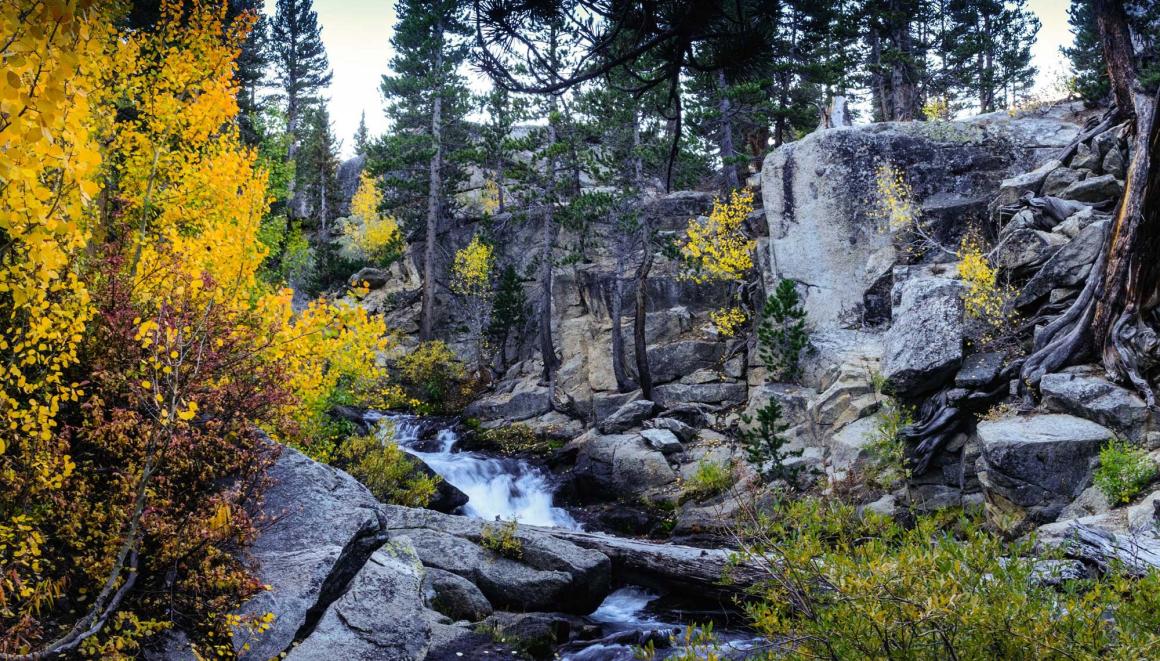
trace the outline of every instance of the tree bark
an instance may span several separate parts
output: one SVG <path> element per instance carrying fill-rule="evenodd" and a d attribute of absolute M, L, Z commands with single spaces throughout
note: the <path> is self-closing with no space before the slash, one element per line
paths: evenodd
<path fill-rule="evenodd" d="M 625 367 L 623 327 L 623 265 L 624 255 L 618 255 L 617 268 L 611 293 L 610 310 L 612 325 L 612 349 L 613 371 L 619 392 L 625 392 L 631 389 L 631 381 L 628 376 Z"/>
<path fill-rule="evenodd" d="M 432 137 L 434 152 L 429 165 L 429 181 L 428 204 L 424 256 L 424 279 L 423 283 L 420 331 L 419 335 L 422 342 L 433 338 L 434 297 L 435 293 L 435 256 L 440 210 L 440 198 L 442 186 L 442 96 L 437 89 L 432 110 Z M 437 48 L 434 70 L 441 73 L 443 56 L 441 42 Z M 440 43 L 442 35 L 442 23 L 438 21 L 436 28 Z"/>
<path fill-rule="evenodd" d="M 735 154 L 733 139 L 733 128 L 731 116 L 731 105 L 727 95 L 727 84 L 723 70 L 718 69 L 716 73 L 716 85 L 719 97 L 719 112 L 721 112 L 719 146 L 722 163 L 723 183 L 727 190 L 734 190 L 740 187 L 739 178 L 736 166 L 732 161 Z"/>
<path fill-rule="evenodd" d="M 1034 386 L 1045 373 L 1095 351 L 1100 354 L 1105 368 L 1111 378 L 1131 381 L 1150 406 L 1156 406 L 1156 396 L 1147 379 L 1137 338 L 1154 337 L 1155 333 L 1143 320 L 1143 313 L 1157 303 L 1160 266 L 1156 257 L 1160 244 L 1160 173 L 1152 160 L 1160 161 L 1160 136 L 1156 114 L 1160 101 L 1139 90 L 1130 35 L 1122 4 L 1113 0 L 1097 0 L 1095 7 L 1102 45 L 1117 106 L 1113 118 L 1130 117 L 1134 119 L 1133 149 L 1124 191 L 1098 261 L 1093 267 L 1093 276 L 1070 309 L 1043 329 L 1035 351 L 1024 366 L 1023 379 Z"/>
<path fill-rule="evenodd" d="M 645 331 L 647 318 L 647 281 L 653 262 L 651 228 L 649 221 L 645 217 L 642 221 L 641 229 L 643 254 L 641 263 L 637 271 L 636 278 L 634 331 L 634 342 L 635 360 L 637 368 L 637 381 L 644 399 L 652 400 L 652 381 L 647 352 L 647 348 Z"/>
<path fill-rule="evenodd" d="M 540 346 L 543 363 L 543 379 L 554 393 L 556 371 L 560 364 L 555 351 L 551 325 L 552 316 L 553 247 L 554 213 L 556 189 L 556 157 L 551 156 L 548 163 L 548 179 L 545 209 L 541 237 L 541 299 L 539 324 Z M 557 137 L 555 127 L 549 122 L 548 131 L 550 148 L 555 145 Z"/>

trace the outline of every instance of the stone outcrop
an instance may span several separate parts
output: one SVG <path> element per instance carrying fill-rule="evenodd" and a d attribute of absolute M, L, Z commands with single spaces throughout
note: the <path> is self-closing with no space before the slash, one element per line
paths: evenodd
<path fill-rule="evenodd" d="M 898 395 L 911 399 L 938 387 L 957 371 L 963 358 L 963 311 L 962 288 L 959 282 L 943 273 L 904 274 L 908 267 L 898 267 L 895 271 L 895 300 L 892 325 L 885 334 L 882 373 Z"/>
<path fill-rule="evenodd" d="M 979 478 L 984 488 L 989 518 L 1000 527 L 1009 530 L 1024 530 L 1029 524 L 1052 522 L 1064 507 L 1079 495 L 1089 484 L 1099 448 L 1113 435 L 1112 431 L 1096 423 L 1065 414 L 1041 414 L 980 422 L 977 429 L 980 442 Z"/>
<path fill-rule="evenodd" d="M 341 595 L 370 558 L 387 540 L 387 530 L 378 502 L 366 488 L 343 471 L 315 462 L 291 448 L 282 448 L 282 453 L 268 473 L 273 485 L 266 492 L 260 520 L 270 522 L 247 552 L 258 580 L 271 588 L 259 593 L 239 609 L 239 614 L 256 617 L 273 612 L 274 618 L 268 631 L 256 640 L 240 636 L 234 640 L 241 659 L 268 659 L 276 656 L 313 630 L 323 612 Z"/>
<path fill-rule="evenodd" d="M 891 234 L 874 215 L 875 170 L 882 165 L 893 165 L 904 171 L 918 203 L 923 205 L 931 218 L 946 217 L 946 224 L 934 223 L 940 239 L 953 246 L 968 216 L 982 217 L 1001 180 L 1033 168 L 1053 149 L 1065 146 L 1079 133 L 1077 125 L 1052 117 L 1012 119 L 990 115 L 966 122 L 936 123 L 887 123 L 820 131 L 778 149 L 763 161 L 762 191 L 770 237 L 771 264 L 774 277 L 788 278 L 799 282 L 808 315 L 819 328 L 832 328 L 844 322 L 857 323 L 865 311 L 864 293 L 890 270 L 899 257 Z"/>
<path fill-rule="evenodd" d="M 1062 373 L 1045 375 L 1040 383 L 1044 406 L 1050 410 L 1072 414 L 1101 424 L 1135 441 L 1140 441 L 1150 429 L 1151 415 L 1146 403 L 1134 393 L 1086 370 L 1072 369 Z"/>

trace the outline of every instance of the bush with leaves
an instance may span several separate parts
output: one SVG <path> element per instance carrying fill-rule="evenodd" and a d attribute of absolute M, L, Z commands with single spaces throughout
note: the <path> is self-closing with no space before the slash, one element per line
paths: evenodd
<path fill-rule="evenodd" d="M 705 460 L 700 460 L 697 465 L 693 474 L 685 483 L 681 496 L 681 501 L 690 500 L 699 501 L 708 499 L 725 492 L 734 482 L 734 473 L 732 464 Z"/>
<path fill-rule="evenodd" d="M 414 460 L 410 457 L 384 434 L 382 438 L 377 435 L 360 435 L 347 438 L 338 449 L 336 463 L 365 485 L 382 502 L 414 507 L 426 507 L 437 492 L 441 477 L 428 475 L 418 468 Z"/>
<path fill-rule="evenodd" d="M 782 278 L 772 295 L 768 297 L 763 308 L 761 323 L 758 328 L 759 355 L 772 377 L 785 381 L 791 381 L 800 375 L 800 356 L 809 347 L 809 335 L 806 329 L 806 313 L 801 303 L 794 281 Z"/>
<path fill-rule="evenodd" d="M 739 558 L 756 563 L 769 572 L 769 579 L 756 586 L 745 608 L 758 635 L 781 644 L 768 652 L 769 658 L 891 659 L 1154 659 L 1160 651 L 1160 575 L 1155 570 L 1138 580 L 1113 567 L 1099 579 L 1072 582 L 1057 590 L 1042 580 L 1052 565 L 1039 564 L 1031 541 L 1008 543 L 986 531 L 981 522 L 950 511 L 921 517 L 910 527 L 838 502 L 811 498 L 782 501 L 769 510 L 745 506 L 745 523 L 737 532 L 744 543 Z"/>
<path fill-rule="evenodd" d="M 1128 503 L 1150 482 L 1157 476 L 1157 465 L 1148 455 L 1146 451 L 1122 439 L 1111 439 L 1101 450 L 1099 456 L 1099 465 L 1094 474 L 1094 483 L 1108 498 L 1113 504 Z"/>
<path fill-rule="evenodd" d="M 452 411 L 465 405 L 469 394 L 466 369 L 446 344 L 441 339 L 420 343 L 418 347 L 397 359 L 397 369 L 394 377 L 402 387 L 406 394 L 415 400 L 418 410 L 425 413 L 442 413 Z"/>

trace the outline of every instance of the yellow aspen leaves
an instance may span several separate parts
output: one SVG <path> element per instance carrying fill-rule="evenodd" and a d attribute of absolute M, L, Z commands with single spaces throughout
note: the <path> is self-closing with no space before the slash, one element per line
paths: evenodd
<path fill-rule="evenodd" d="M 357 259 L 381 262 L 403 242 L 398 223 L 393 217 L 380 215 L 379 208 L 382 197 L 372 177 L 364 172 L 360 174 L 359 185 L 351 202 L 351 216 L 343 220 L 340 225 L 341 240 L 348 254 Z"/>
<path fill-rule="evenodd" d="M 464 296 L 487 297 L 491 291 L 490 280 L 494 262 L 494 246 L 483 242 L 477 233 L 468 245 L 456 252 L 452 268 L 451 289 L 454 293 Z"/>
<path fill-rule="evenodd" d="M 686 228 L 681 253 L 691 270 L 684 277 L 699 284 L 714 281 L 739 281 L 753 266 L 752 254 L 757 243 L 748 239 L 742 228 L 745 219 L 753 210 L 753 191 L 739 189 L 732 192 L 729 201 L 717 199 L 709 216 L 703 220 L 691 218 Z"/>

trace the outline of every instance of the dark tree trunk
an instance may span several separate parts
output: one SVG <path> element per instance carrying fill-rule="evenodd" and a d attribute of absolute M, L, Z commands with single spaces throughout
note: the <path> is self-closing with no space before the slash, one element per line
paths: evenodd
<path fill-rule="evenodd" d="M 554 396 L 555 377 L 559 364 L 559 360 L 555 352 L 551 325 L 552 309 L 554 218 L 556 178 L 556 157 L 549 158 L 548 171 L 547 196 L 541 238 L 541 300 L 539 326 L 540 346 L 543 363 L 543 379 L 550 387 Z M 549 145 L 554 145 L 557 137 L 555 127 L 550 123 L 548 128 Z"/>
<path fill-rule="evenodd" d="M 433 338 L 434 299 L 436 275 L 435 256 L 440 210 L 440 200 L 442 185 L 442 95 L 438 92 L 434 98 L 431 123 L 434 152 L 430 162 L 427 220 L 424 253 L 424 270 L 422 296 L 420 331 L 420 340 L 426 341 Z M 436 53 L 435 71 L 441 71 L 443 54 L 441 44 Z M 438 23 L 436 28 L 441 34 L 443 26 Z"/>
<path fill-rule="evenodd" d="M 652 384 L 651 373 L 648 360 L 646 338 L 645 334 L 647 307 L 647 281 L 653 262 L 651 228 L 649 221 L 644 219 L 641 228 L 643 254 L 641 263 L 637 271 L 636 277 L 634 335 L 634 342 L 635 360 L 637 368 L 637 380 L 644 399 L 652 399 Z"/>
<path fill-rule="evenodd" d="M 719 100 L 719 112 L 721 113 L 719 145 L 720 155 L 722 162 L 723 184 L 726 189 L 731 191 L 740 187 L 736 164 L 733 161 L 735 154 L 733 135 L 732 113 L 724 71 L 719 69 L 716 73 L 716 84 Z"/>
<path fill-rule="evenodd" d="M 631 389 L 632 383 L 626 371 L 624 352 L 623 319 L 623 292 L 624 288 L 623 269 L 623 255 L 618 260 L 617 270 L 610 297 L 610 313 L 612 324 L 612 349 L 613 371 L 619 392 L 626 392 Z"/>
<path fill-rule="evenodd" d="M 1037 349 L 1024 366 L 1023 379 L 1034 385 L 1046 373 L 1095 352 L 1099 354 L 1110 377 L 1131 381 L 1152 407 L 1157 402 L 1142 365 L 1142 348 L 1136 340 L 1153 335 L 1142 314 L 1157 303 L 1160 268 L 1160 167 L 1160 135 L 1156 113 L 1160 102 L 1139 90 L 1128 26 L 1121 2 L 1098 0 L 1095 5 L 1103 49 L 1116 102 L 1116 116 L 1134 118 L 1133 148 L 1124 191 L 1092 277 L 1071 308 L 1041 331 Z"/>

